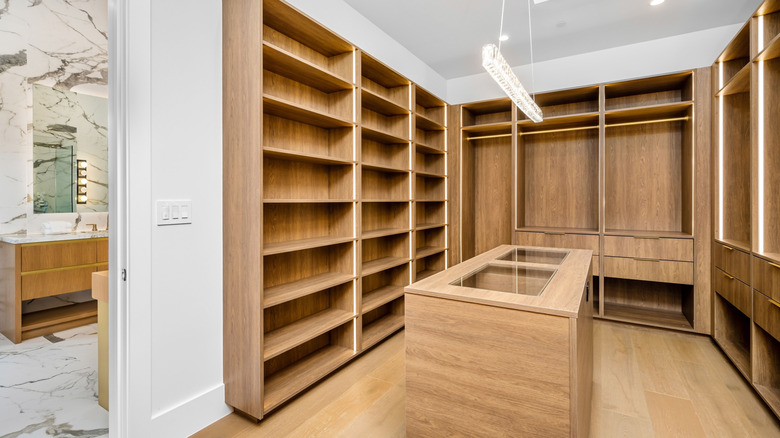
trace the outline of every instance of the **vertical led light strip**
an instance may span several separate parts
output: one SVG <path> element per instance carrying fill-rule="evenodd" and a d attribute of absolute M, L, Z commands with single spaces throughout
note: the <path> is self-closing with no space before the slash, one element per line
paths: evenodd
<path fill-rule="evenodd" d="M 448 189 L 449 180 L 448 175 L 448 166 L 447 157 L 448 159 L 447 148 L 448 140 L 447 136 L 448 132 L 447 127 L 447 107 L 445 103 L 444 108 L 444 154 L 445 198 L 444 212 L 445 216 L 445 248 L 448 248 L 444 253 L 445 255 L 445 269 L 448 269 L 449 238 L 449 230 L 448 205 L 449 201 L 448 194 L 449 194 Z"/>
<path fill-rule="evenodd" d="M 723 125 L 724 117 L 723 113 L 724 109 L 724 98 L 722 94 L 718 96 L 718 185 L 718 236 L 720 240 L 724 240 L 724 179 L 723 175 L 724 171 L 724 130 Z M 723 61 L 719 62 L 719 90 L 723 89 Z"/>
<path fill-rule="evenodd" d="M 357 122 L 357 94 L 359 91 L 357 87 L 357 50 L 353 50 L 353 153 L 353 230 L 353 235 L 354 239 L 353 244 L 353 281 L 353 315 L 360 316 L 360 310 L 358 307 L 358 278 L 357 253 L 359 244 L 357 238 L 357 176 L 358 167 L 357 160 L 357 136 L 359 132 Z M 358 333 L 357 319 L 353 319 L 353 351 L 357 352 L 359 350 L 358 345 Z"/>
<path fill-rule="evenodd" d="M 758 252 L 763 254 L 765 241 L 764 236 L 764 176 L 764 116 L 764 60 L 758 62 L 758 160 Z M 763 16 L 758 16 L 758 50 L 760 53 L 763 49 Z"/>

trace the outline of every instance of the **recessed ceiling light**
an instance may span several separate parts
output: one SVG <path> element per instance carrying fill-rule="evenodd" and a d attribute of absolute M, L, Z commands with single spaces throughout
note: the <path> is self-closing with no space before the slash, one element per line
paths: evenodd
<path fill-rule="evenodd" d="M 505 34 L 503 36 L 502 34 L 499 38 L 500 41 L 507 41 L 509 38 L 509 36 Z"/>
<path fill-rule="evenodd" d="M 652 6 L 656 6 L 661 4 L 664 3 L 665 0 L 651 0 L 650 5 Z"/>

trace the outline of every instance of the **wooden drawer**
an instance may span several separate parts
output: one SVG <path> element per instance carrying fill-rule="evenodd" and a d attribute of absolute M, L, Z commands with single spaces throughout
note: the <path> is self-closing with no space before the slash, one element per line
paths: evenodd
<path fill-rule="evenodd" d="M 102 262 L 108 262 L 109 258 L 109 246 L 108 239 L 98 239 L 96 242 L 96 247 L 97 255 L 96 253 L 97 262 L 101 263 Z"/>
<path fill-rule="evenodd" d="M 40 272 L 26 274 L 21 276 L 22 290 L 22 300 L 26 300 L 78 291 L 91 289 L 91 274 L 96 271 L 96 266 L 88 266 L 69 269 L 65 269 Z"/>
<path fill-rule="evenodd" d="M 684 284 L 693 285 L 693 262 L 683 262 L 616 257 L 608 257 L 604 256 L 604 271 L 603 275 L 606 277 L 630 279 L 648 281 Z"/>
<path fill-rule="evenodd" d="M 743 313 L 749 317 L 752 315 L 751 302 L 751 291 L 750 287 L 733 276 L 724 272 L 719 269 L 714 269 L 714 290 L 725 299 L 740 310 Z"/>
<path fill-rule="evenodd" d="M 749 285 L 750 283 L 750 255 L 737 249 L 715 242 L 713 246 L 713 261 L 714 265 L 729 274 Z"/>
<path fill-rule="evenodd" d="M 775 338 L 780 341 L 780 303 L 771 299 L 760 292 L 753 291 L 753 300 L 754 306 L 753 321 Z"/>
<path fill-rule="evenodd" d="M 625 236 L 605 236 L 604 247 L 604 254 L 610 256 L 636 258 L 648 258 L 664 260 L 685 261 L 693 262 L 693 240 L 689 239 L 663 238 L 649 238 Z"/>
<path fill-rule="evenodd" d="M 594 255 L 599 253 L 599 235 L 591 235 L 560 233 L 528 232 L 519 231 L 515 233 L 516 244 L 521 245 L 559 248 L 582 249 L 588 249 L 593 251 Z"/>
<path fill-rule="evenodd" d="M 780 264 L 772 263 L 758 257 L 754 257 L 753 271 L 754 275 L 753 281 L 754 281 L 753 287 L 765 295 L 778 301 L 780 301 Z"/>
<path fill-rule="evenodd" d="M 54 242 L 38 244 L 23 245 L 21 249 L 22 267 L 21 265 L 22 272 L 90 264 L 96 263 L 96 240 L 88 239 L 89 240 L 58 242 Z"/>

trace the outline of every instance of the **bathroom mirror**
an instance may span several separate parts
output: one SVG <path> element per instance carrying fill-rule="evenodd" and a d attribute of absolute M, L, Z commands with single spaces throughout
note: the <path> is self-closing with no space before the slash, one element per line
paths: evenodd
<path fill-rule="evenodd" d="M 33 195 L 34 213 L 108 212 L 108 143 L 107 135 L 108 117 L 107 98 L 58 89 L 33 83 Z"/>

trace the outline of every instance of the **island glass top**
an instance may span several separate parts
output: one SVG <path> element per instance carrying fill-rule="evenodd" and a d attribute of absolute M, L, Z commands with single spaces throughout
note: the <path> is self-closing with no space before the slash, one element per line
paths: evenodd
<path fill-rule="evenodd" d="M 540 295 L 556 272 L 555 268 L 532 267 L 521 265 L 499 264 L 488 263 L 474 271 L 459 278 L 448 284 L 456 286 L 489 290 L 507 293 L 536 296 Z"/>
<path fill-rule="evenodd" d="M 521 248 L 515 248 L 505 254 L 497 258 L 497 260 L 511 261 L 513 262 L 536 263 L 556 265 L 560 265 L 569 253 L 568 251 L 545 250 Z"/>

